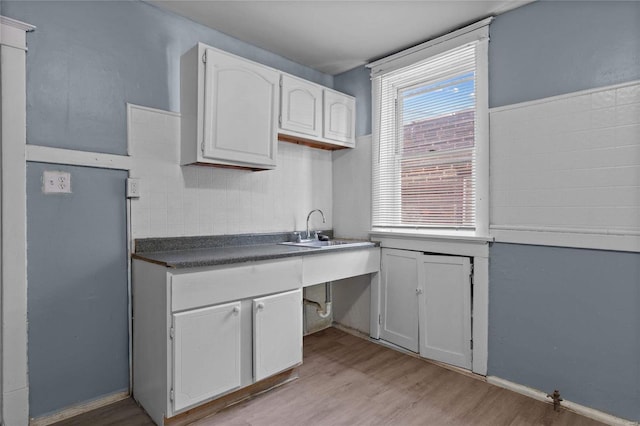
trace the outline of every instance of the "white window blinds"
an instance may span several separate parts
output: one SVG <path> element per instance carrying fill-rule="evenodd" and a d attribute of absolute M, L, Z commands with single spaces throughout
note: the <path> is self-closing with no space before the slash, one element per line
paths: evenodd
<path fill-rule="evenodd" d="M 399 69 L 375 76 L 373 80 L 374 102 L 374 133 L 372 223 L 374 229 L 387 228 L 417 228 L 476 229 L 476 112 L 476 40 Z"/>

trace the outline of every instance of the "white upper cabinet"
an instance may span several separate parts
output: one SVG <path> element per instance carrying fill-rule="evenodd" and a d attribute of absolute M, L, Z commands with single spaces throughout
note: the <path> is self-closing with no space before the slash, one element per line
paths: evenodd
<path fill-rule="evenodd" d="M 320 137 L 322 133 L 322 87 L 307 81 L 284 74 L 281 77 L 281 109 L 280 126 L 281 130 L 286 130 L 301 133 L 313 137 Z"/>
<path fill-rule="evenodd" d="M 277 124 L 279 100 L 279 71 L 199 43 L 182 57 L 181 68 L 182 151 L 181 164 L 199 164 L 246 168 L 255 170 L 275 168 L 277 156 Z"/>
<path fill-rule="evenodd" d="M 354 145 L 355 135 L 355 99 L 351 97 L 329 89 L 324 89 L 324 119 L 323 134 L 324 138 L 344 143 L 348 145 Z"/>
<path fill-rule="evenodd" d="M 297 143 L 319 148 L 332 150 L 346 148 L 353 148 L 355 144 L 355 99 L 350 96 L 324 87 L 320 85 L 282 73 L 279 130 L 279 139 L 283 141 Z"/>

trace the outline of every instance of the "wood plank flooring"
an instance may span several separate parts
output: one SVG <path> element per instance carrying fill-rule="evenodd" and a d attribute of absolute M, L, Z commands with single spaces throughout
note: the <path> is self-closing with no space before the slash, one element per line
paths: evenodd
<path fill-rule="evenodd" d="M 214 415 L 195 422 L 193 426 L 234 425 L 268 426 L 279 425 L 320 425 L 324 426 L 343 425 L 492 425 L 567 425 L 594 426 L 603 424 L 562 409 L 555 413 L 552 406 L 486 383 L 482 381 L 350 335 L 333 327 L 304 338 L 304 362 L 299 371 L 300 376 L 298 380 L 226 409 Z M 151 420 L 129 399 L 57 424 L 57 426 L 104 425 L 152 425 Z"/>
<path fill-rule="evenodd" d="M 90 425 L 95 426 L 153 426 L 154 424 L 150 417 L 136 403 L 132 398 L 129 398 L 115 403 L 53 424 L 53 426 L 86 426 Z"/>

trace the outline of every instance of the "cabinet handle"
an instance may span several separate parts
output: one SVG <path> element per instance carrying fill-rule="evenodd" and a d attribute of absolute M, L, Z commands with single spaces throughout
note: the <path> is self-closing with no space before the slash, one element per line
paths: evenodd
<path fill-rule="evenodd" d="M 260 302 L 256 304 L 256 309 L 259 310 L 263 310 L 264 308 L 264 303 Z"/>
<path fill-rule="evenodd" d="M 232 310 L 233 313 L 237 315 L 238 314 L 240 313 L 240 307 L 236 306 L 234 306 Z"/>
<path fill-rule="evenodd" d="M 416 294 L 419 295 L 423 293 L 423 290 L 420 288 L 416 288 Z"/>

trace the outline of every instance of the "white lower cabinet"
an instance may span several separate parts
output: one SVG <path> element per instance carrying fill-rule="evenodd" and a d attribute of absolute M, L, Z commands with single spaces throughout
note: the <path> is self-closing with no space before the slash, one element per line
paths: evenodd
<path fill-rule="evenodd" d="M 472 360 L 471 321 L 471 274 L 470 259 L 466 257 L 432 255 L 414 251 L 391 249 L 383 249 L 381 268 L 381 339 L 420 354 L 423 357 L 470 369 Z"/>
<path fill-rule="evenodd" d="M 171 333 L 173 344 L 173 410 L 176 412 L 223 394 L 242 386 L 242 317 L 242 301 L 230 303 L 173 314 L 173 325 Z M 252 328 L 253 346 L 253 382 L 264 379 L 301 363 L 302 359 L 302 289 L 297 289 L 289 292 L 279 293 L 251 300 L 247 305 L 253 308 Z M 243 349 L 251 351 L 251 346 Z"/>
<path fill-rule="evenodd" d="M 173 392 L 174 410 L 178 411 L 241 386 L 241 302 L 235 302 L 226 304 L 173 314 Z"/>
<path fill-rule="evenodd" d="M 253 337 L 253 367 L 255 380 L 261 380 L 302 362 L 302 289 L 264 297 L 253 300 L 253 324 L 254 328 Z"/>
<path fill-rule="evenodd" d="M 297 289 L 256 298 L 242 300 L 172 314 L 172 326 L 170 330 L 170 338 L 172 342 L 172 376 L 170 391 L 171 410 L 174 414 L 276 374 L 302 363 L 302 289 Z"/>
<path fill-rule="evenodd" d="M 382 339 L 414 352 L 418 352 L 419 348 L 417 291 L 418 287 L 418 257 L 421 253 L 412 251 L 389 249 L 383 249 L 381 264 L 381 326 L 380 335 Z"/>
<path fill-rule="evenodd" d="M 133 348 L 133 397 L 159 426 L 177 416 L 223 396 L 244 389 L 248 393 L 261 388 L 245 389 L 257 382 L 299 365 L 303 356 L 302 287 L 363 274 L 377 273 L 380 265 L 380 250 L 376 247 L 354 250 L 321 252 L 312 256 L 286 258 L 206 267 L 175 269 L 137 259 L 132 262 Z M 262 384 L 269 385 L 288 378 L 284 376 Z"/>
<path fill-rule="evenodd" d="M 300 258 L 285 259 L 217 266 L 209 269 L 173 270 L 160 265 L 138 260 L 133 260 L 133 395 L 158 426 L 186 411 L 299 365 L 302 361 L 302 262 Z"/>
<path fill-rule="evenodd" d="M 421 255 L 418 266 L 420 289 L 418 296 L 420 356 L 436 360 L 467 369 L 471 369 L 472 364 L 471 309 L 471 285 L 470 262 L 468 257 L 451 256 Z"/>

